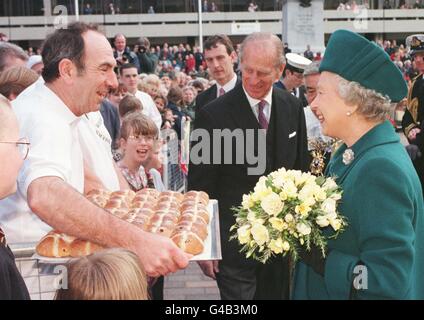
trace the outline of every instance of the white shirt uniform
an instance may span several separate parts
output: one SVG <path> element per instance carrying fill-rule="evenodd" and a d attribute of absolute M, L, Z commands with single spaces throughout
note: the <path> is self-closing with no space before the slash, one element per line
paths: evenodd
<path fill-rule="evenodd" d="M 141 102 L 143 106 L 143 114 L 150 118 L 156 125 L 159 132 L 162 124 L 162 119 L 161 115 L 154 102 L 150 95 L 141 91 L 137 90 L 136 94 L 135 92 L 135 97 L 137 97 Z"/>
<path fill-rule="evenodd" d="M 113 165 L 114 161 L 112 156 L 111 147 L 111 138 L 105 126 L 100 111 L 96 112 L 92 112 L 82 116 L 78 126 L 79 140 L 84 157 L 85 163 L 99 179 L 107 190 L 112 191 L 116 191 L 120 189 L 118 177 L 115 169 Z"/>
<path fill-rule="evenodd" d="M 12 103 L 13 109 L 16 114 L 21 129 L 20 136 L 29 138 L 31 145 L 29 155 L 20 171 L 18 178 L 18 192 L 0 202 L 0 223 L 10 243 L 33 242 L 37 241 L 48 232 L 51 228 L 32 213 L 27 204 L 27 193 L 29 185 L 37 178 L 51 176 L 58 177 L 82 193 L 84 186 L 84 179 L 83 156 L 78 136 L 78 124 L 81 118 L 74 115 L 57 95 L 39 81 L 30 90 L 31 92 L 26 91 L 24 95 L 20 96 Z M 52 193 L 50 197 L 61 197 L 62 195 Z"/>

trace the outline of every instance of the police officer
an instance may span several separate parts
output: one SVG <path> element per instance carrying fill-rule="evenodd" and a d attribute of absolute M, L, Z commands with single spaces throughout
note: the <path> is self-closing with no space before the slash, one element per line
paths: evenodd
<path fill-rule="evenodd" d="M 304 85 L 304 75 L 303 77 L 304 70 L 312 61 L 304 57 L 297 54 L 291 53 L 287 53 L 286 58 L 287 62 L 281 79 L 274 84 L 274 87 L 284 89 L 290 92 L 299 99 L 301 100 L 303 107 L 307 107 L 308 103 L 305 93 L 306 91 Z"/>
<path fill-rule="evenodd" d="M 424 149 L 424 81 L 423 77 L 424 71 L 424 34 L 418 34 L 407 37 L 406 44 L 415 63 L 415 67 L 420 75 L 414 78 L 408 94 L 407 107 L 402 122 L 402 128 L 410 144 L 407 149 L 416 169 L 422 185 L 423 187 L 424 177 L 424 158 L 421 154 Z"/>

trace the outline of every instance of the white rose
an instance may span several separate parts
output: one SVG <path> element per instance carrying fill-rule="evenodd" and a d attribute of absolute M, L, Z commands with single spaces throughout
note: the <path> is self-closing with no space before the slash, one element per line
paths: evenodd
<path fill-rule="evenodd" d="M 297 231 L 301 234 L 304 235 L 309 235 L 311 232 L 311 227 L 303 223 L 298 223 L 296 226 Z"/>
<path fill-rule="evenodd" d="M 315 221 L 319 226 L 323 228 L 328 226 L 330 223 L 328 219 L 327 220 L 326 216 L 318 216 Z"/>
<path fill-rule="evenodd" d="M 247 219 L 248 221 L 253 222 L 256 220 L 256 213 L 254 211 L 250 210 L 248 210 Z"/>
<path fill-rule="evenodd" d="M 284 218 L 287 223 L 289 223 L 293 221 L 294 219 L 293 215 L 289 213 L 290 214 L 286 214 Z"/>
<path fill-rule="evenodd" d="M 283 242 L 281 238 L 279 238 L 276 240 L 272 239 L 270 242 L 269 247 L 274 253 L 278 254 L 283 252 Z"/>
<path fill-rule="evenodd" d="M 330 198 L 336 201 L 340 200 L 342 197 L 340 193 L 336 193 L 332 194 L 329 198 Z"/>
<path fill-rule="evenodd" d="M 249 242 L 250 240 L 250 233 L 251 235 L 250 228 L 252 226 L 248 225 L 244 225 L 237 230 L 238 235 L 238 239 L 240 243 L 241 244 L 245 244 Z"/>
<path fill-rule="evenodd" d="M 336 201 L 330 198 L 328 199 L 327 199 L 321 204 L 321 208 L 324 212 L 329 213 L 337 212 L 336 211 Z"/>
<path fill-rule="evenodd" d="M 283 190 L 289 199 L 290 198 L 295 198 L 297 197 L 297 193 L 298 191 L 296 186 L 293 181 L 289 180 L 287 180 L 283 188 Z"/>
<path fill-rule="evenodd" d="M 268 231 L 266 227 L 260 224 L 254 224 L 250 231 L 256 243 L 261 246 L 269 240 L 269 236 Z"/>
<path fill-rule="evenodd" d="M 269 221 L 274 229 L 275 229 L 280 232 L 284 230 L 287 225 L 286 224 L 283 219 L 278 218 L 274 217 L 273 217 L 269 219 Z"/>
<path fill-rule="evenodd" d="M 248 209 L 254 206 L 254 202 L 251 196 L 249 195 L 243 195 L 242 206 L 243 208 L 247 210 Z"/>
<path fill-rule="evenodd" d="M 335 181 L 331 178 L 327 178 L 325 182 L 322 187 L 323 189 L 328 190 L 334 189 L 337 188 L 337 185 Z"/>
<path fill-rule="evenodd" d="M 284 202 L 283 204 L 278 194 L 272 193 L 263 198 L 261 202 L 261 206 L 264 211 L 268 214 L 272 216 L 274 216 L 281 212 L 284 206 Z"/>

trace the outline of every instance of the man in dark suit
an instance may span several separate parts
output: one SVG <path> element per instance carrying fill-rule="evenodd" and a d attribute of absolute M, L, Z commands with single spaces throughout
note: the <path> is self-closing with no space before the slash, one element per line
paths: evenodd
<path fill-rule="evenodd" d="M 190 157 L 189 178 L 189 190 L 202 190 L 208 193 L 211 198 L 218 199 L 219 205 L 222 254 L 223 259 L 218 263 L 210 261 L 208 271 L 216 278 L 222 299 L 288 299 L 289 272 L 287 259 L 280 256 L 272 259 L 264 265 L 239 253 L 241 246 L 235 241 L 229 241 L 230 234 L 229 229 L 236 222 L 231 207 L 238 206 L 242 203 L 242 195 L 251 192 L 261 175 L 265 175 L 279 168 L 308 170 L 308 156 L 304 113 L 299 100 L 286 91 L 273 87 L 273 83 L 280 77 L 284 67 L 283 46 L 278 37 L 268 33 L 253 33 L 244 40 L 241 49 L 240 57 L 242 76 L 242 82 L 231 91 L 200 109 L 196 116 L 192 138 L 193 144 Z M 233 135 L 230 139 L 231 150 L 228 147 L 228 135 Z M 198 146 L 209 147 L 208 151 Z"/>
<path fill-rule="evenodd" d="M 212 78 L 216 80 L 216 84 L 211 87 L 197 96 L 196 101 L 196 112 L 202 108 L 208 103 L 214 100 L 218 97 L 233 89 L 239 81 L 233 69 L 233 65 L 237 58 L 237 55 L 230 39 L 225 35 L 214 35 L 207 39 L 204 44 L 204 54 L 209 73 Z"/>

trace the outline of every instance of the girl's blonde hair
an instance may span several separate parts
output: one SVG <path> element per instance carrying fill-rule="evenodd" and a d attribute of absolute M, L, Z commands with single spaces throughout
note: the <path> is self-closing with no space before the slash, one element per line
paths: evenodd
<path fill-rule="evenodd" d="M 68 267 L 68 288 L 57 290 L 55 300 L 145 300 L 149 299 L 146 276 L 137 256 L 133 253 L 124 249 L 117 248 L 104 250 L 71 262 Z"/>

